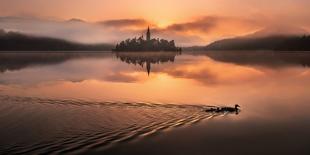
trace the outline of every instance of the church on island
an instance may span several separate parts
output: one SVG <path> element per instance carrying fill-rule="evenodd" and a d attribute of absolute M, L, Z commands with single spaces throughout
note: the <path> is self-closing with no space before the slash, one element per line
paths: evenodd
<path fill-rule="evenodd" d="M 156 38 L 151 39 L 151 34 L 149 26 L 146 33 L 146 38 L 145 40 L 142 34 L 142 36 L 138 38 L 128 39 L 123 41 L 116 45 L 115 49 L 112 50 L 118 52 L 125 51 L 123 52 L 130 51 L 179 51 L 183 50 L 179 47 L 176 47 L 175 44 L 174 40 L 169 41 L 164 39 L 158 39 L 160 38 L 154 39 Z"/>

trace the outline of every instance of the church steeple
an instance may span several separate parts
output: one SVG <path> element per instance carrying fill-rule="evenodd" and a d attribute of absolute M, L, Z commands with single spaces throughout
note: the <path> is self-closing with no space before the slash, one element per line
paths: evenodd
<path fill-rule="evenodd" d="M 151 36 L 150 30 L 148 25 L 147 33 L 146 34 L 146 38 L 148 42 L 149 40 L 150 42 Z"/>

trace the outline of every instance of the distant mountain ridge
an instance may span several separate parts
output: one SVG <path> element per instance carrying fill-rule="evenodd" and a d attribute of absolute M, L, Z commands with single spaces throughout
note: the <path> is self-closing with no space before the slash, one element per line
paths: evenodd
<path fill-rule="evenodd" d="M 310 51 L 310 37 L 309 33 L 300 29 L 297 31 L 287 31 L 287 33 L 278 30 L 278 32 L 274 33 L 271 31 L 265 29 L 260 31 L 259 31 L 247 36 L 239 37 L 228 39 L 219 40 L 212 43 L 203 48 L 205 50 L 265 50 L 286 51 Z M 279 32 L 283 32 L 283 33 L 279 33 Z"/>
<path fill-rule="evenodd" d="M 220 40 L 212 43 L 205 47 L 203 48 L 206 50 L 265 50 L 286 51 L 310 51 L 310 36 L 268 36 L 270 37 L 256 38 L 237 38 Z"/>
<path fill-rule="evenodd" d="M 68 41 L 60 39 L 45 37 L 41 37 L 26 35 L 21 33 L 15 32 L 5 32 L 4 30 L 0 30 L 0 51 L 105 51 L 109 50 L 110 51 L 114 46 L 115 45 L 105 44 L 85 44 L 73 42 Z"/>
<path fill-rule="evenodd" d="M 274 36 L 298 36 L 309 35 L 309 32 L 306 30 L 302 28 L 294 26 L 286 26 L 280 25 L 282 26 L 272 26 L 266 27 L 255 32 L 251 34 L 250 34 L 243 37 L 252 38 L 260 38 Z"/>

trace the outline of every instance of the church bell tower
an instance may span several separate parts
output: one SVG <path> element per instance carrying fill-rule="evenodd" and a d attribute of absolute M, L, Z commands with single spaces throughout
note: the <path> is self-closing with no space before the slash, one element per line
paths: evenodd
<path fill-rule="evenodd" d="M 148 27 L 146 35 L 147 41 L 150 41 L 151 37 L 151 35 L 149 27 Z"/>

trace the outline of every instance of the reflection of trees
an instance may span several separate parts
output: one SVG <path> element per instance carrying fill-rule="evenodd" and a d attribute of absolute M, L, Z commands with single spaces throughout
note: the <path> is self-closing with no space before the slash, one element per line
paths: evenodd
<path fill-rule="evenodd" d="M 10 71 L 19 70 L 28 67 L 33 66 L 58 64 L 64 62 L 68 60 L 82 58 L 88 57 L 86 58 L 92 57 L 96 58 L 100 57 L 104 57 L 108 56 L 107 54 L 99 53 L 0 53 L 0 73 L 5 73 L 3 72 Z"/>
<path fill-rule="evenodd" d="M 176 56 L 181 54 L 181 52 L 116 52 L 116 57 L 122 61 L 122 62 L 126 62 L 128 64 L 141 65 L 139 66 L 144 67 L 145 64 L 146 66 L 146 67 L 148 74 L 150 74 L 151 68 L 151 64 L 156 64 L 170 62 L 174 62 Z"/>
<path fill-rule="evenodd" d="M 261 51 L 209 51 L 211 52 L 195 53 L 198 55 L 205 55 L 214 60 L 224 62 L 232 63 L 242 65 L 253 65 L 264 66 L 272 68 L 278 68 L 295 65 L 306 67 L 310 67 L 310 53 L 306 52 L 279 52 L 265 51 L 267 52 Z"/>

